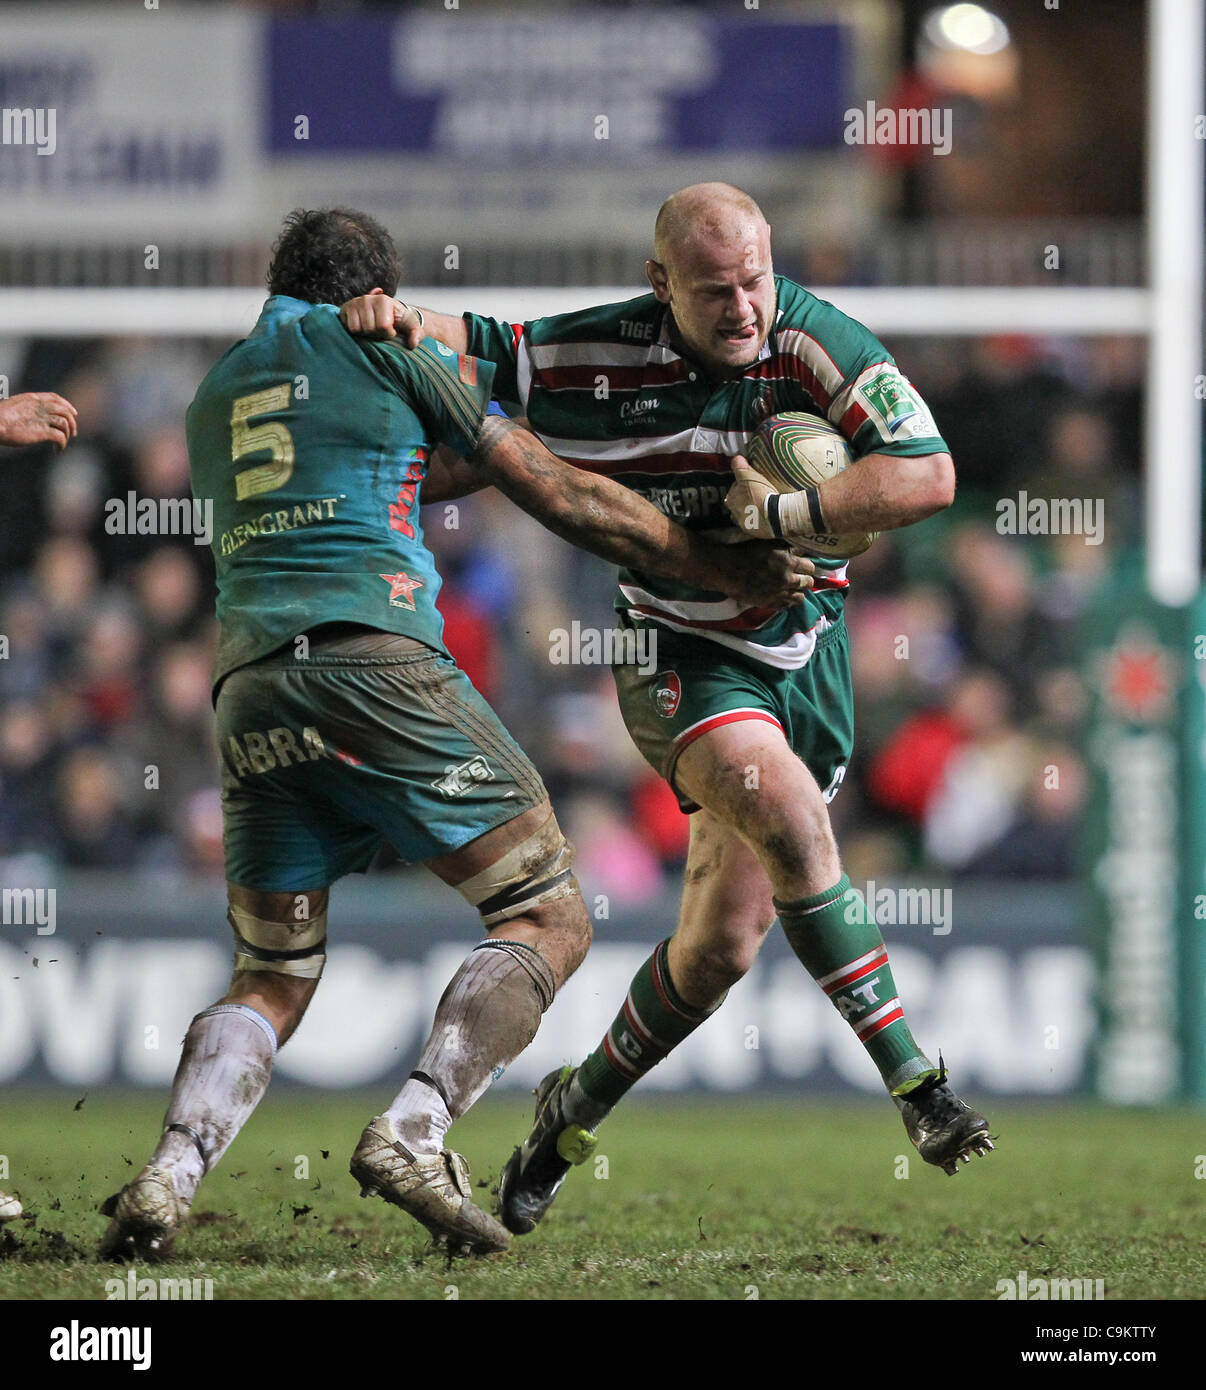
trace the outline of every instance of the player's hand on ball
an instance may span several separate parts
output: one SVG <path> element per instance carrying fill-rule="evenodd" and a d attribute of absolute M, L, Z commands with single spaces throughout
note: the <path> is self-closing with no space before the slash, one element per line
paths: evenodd
<path fill-rule="evenodd" d="M 724 547 L 730 568 L 720 586 L 732 597 L 747 607 L 780 609 L 797 606 L 803 602 L 805 593 L 813 587 L 815 566 L 811 559 L 777 544 L 750 543 Z"/>
<path fill-rule="evenodd" d="M 735 479 L 725 498 L 725 505 L 734 523 L 748 535 L 766 539 L 773 538 L 774 532 L 768 514 L 768 499 L 776 493 L 776 489 L 751 467 L 743 456 L 737 455 L 731 460 Z"/>
<path fill-rule="evenodd" d="M 0 403 L 0 444 L 15 446 L 54 443 L 61 449 L 78 433 L 77 412 L 74 406 L 64 398 L 52 392 L 32 392 L 20 394 Z"/>
<path fill-rule="evenodd" d="M 355 336 L 363 336 L 375 341 L 389 340 L 401 336 L 408 347 L 417 347 L 424 337 L 422 316 L 419 311 L 386 294 L 378 287 L 367 294 L 346 302 L 340 308 L 340 317 L 346 329 Z"/>

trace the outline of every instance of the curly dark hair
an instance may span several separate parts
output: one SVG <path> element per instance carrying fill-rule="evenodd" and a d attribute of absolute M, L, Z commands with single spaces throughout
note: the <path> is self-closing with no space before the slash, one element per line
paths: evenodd
<path fill-rule="evenodd" d="M 364 213 L 342 207 L 318 210 L 297 209 L 290 213 L 273 248 L 267 279 L 269 293 L 285 295 L 312 303 L 340 304 L 378 287 L 393 295 L 400 279 L 400 264 L 391 236 L 376 220 Z"/>

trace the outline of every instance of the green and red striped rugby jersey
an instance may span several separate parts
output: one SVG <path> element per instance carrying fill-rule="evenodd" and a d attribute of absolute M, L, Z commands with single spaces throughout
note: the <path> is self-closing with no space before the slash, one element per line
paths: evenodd
<path fill-rule="evenodd" d="M 519 406 L 547 447 L 566 461 L 630 486 L 678 523 L 738 542 L 745 538 L 729 519 L 722 502 L 732 480 L 730 461 L 766 417 L 785 411 L 807 411 L 824 416 L 847 437 L 856 458 L 873 452 L 912 457 L 947 450 L 926 405 L 870 330 L 786 277 L 778 276 L 776 323 L 757 360 L 735 378 L 715 382 L 671 344 L 669 311 L 652 295 L 515 325 L 466 313 L 469 354 L 496 363 L 496 398 Z M 816 588 L 801 607 L 778 614 L 742 607 L 723 595 L 628 571 L 620 571 L 617 607 L 636 620 L 655 620 L 677 631 L 692 632 L 783 670 L 808 662 L 818 633 L 841 617 L 849 562 L 818 559 Z"/>

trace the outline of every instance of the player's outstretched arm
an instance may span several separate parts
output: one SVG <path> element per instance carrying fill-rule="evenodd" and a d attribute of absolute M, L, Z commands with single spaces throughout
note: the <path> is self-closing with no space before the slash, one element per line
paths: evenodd
<path fill-rule="evenodd" d="M 724 502 L 735 523 L 749 534 L 802 541 L 821 533 L 840 534 L 850 532 L 891 530 L 919 522 L 950 505 L 956 492 L 953 459 L 946 452 L 908 458 L 874 453 L 865 456 L 819 487 L 780 495 L 739 455 L 733 461 L 735 481 Z"/>
<path fill-rule="evenodd" d="M 419 491 L 420 505 L 454 500 L 491 486 L 491 479 L 485 471 L 460 455 L 448 445 L 439 444 L 433 452 Z"/>
<path fill-rule="evenodd" d="M 804 591 L 812 587 L 814 567 L 808 559 L 770 545 L 722 545 L 676 525 L 636 493 L 611 480 L 569 466 L 547 450 L 536 437 L 509 420 L 492 415 L 482 424 L 473 461 L 501 491 L 560 537 L 620 566 L 676 579 L 697 587 L 721 591 L 749 606 L 786 607 L 802 603 Z"/>
<path fill-rule="evenodd" d="M 416 348 L 425 337 L 431 337 L 460 353 L 468 352 L 467 326 L 461 317 L 409 305 L 386 294 L 379 288 L 367 294 L 346 302 L 340 308 L 340 317 L 346 329 L 354 335 L 382 341 L 400 337 L 408 348 Z"/>
<path fill-rule="evenodd" d="M 0 444 L 15 446 L 52 443 L 63 449 L 78 432 L 76 409 L 69 401 L 53 392 L 33 392 L 20 394 L 0 402 Z"/>

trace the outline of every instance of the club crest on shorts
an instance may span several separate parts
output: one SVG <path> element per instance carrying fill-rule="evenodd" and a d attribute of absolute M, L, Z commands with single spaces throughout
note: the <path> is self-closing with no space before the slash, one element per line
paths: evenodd
<path fill-rule="evenodd" d="M 652 692 L 652 698 L 657 712 L 661 717 L 669 719 L 675 715 L 680 704 L 682 691 L 680 678 L 676 672 L 672 671 L 660 676 Z"/>
<path fill-rule="evenodd" d="M 446 768 L 444 776 L 433 781 L 430 785 L 446 797 L 451 798 L 464 795 L 474 783 L 495 780 L 495 775 L 485 757 L 479 755 L 460 765 L 450 765 Z"/>

